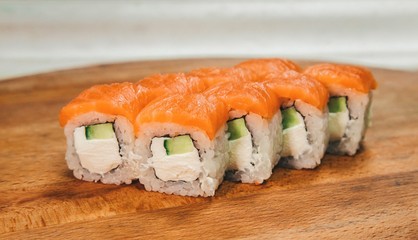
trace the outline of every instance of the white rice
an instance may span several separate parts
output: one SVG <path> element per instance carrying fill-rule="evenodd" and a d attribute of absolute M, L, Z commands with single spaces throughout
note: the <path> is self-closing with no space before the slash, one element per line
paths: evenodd
<path fill-rule="evenodd" d="M 75 177 L 81 180 L 97 182 L 100 181 L 107 184 L 119 184 L 123 183 L 130 184 L 133 179 L 137 178 L 139 169 L 138 165 L 132 158 L 134 143 L 134 137 L 133 128 L 130 122 L 125 117 L 105 114 L 96 112 L 90 112 L 71 119 L 65 126 L 64 131 L 67 141 L 67 145 L 66 158 L 69 169 L 72 170 Z M 82 167 L 74 145 L 74 129 L 78 127 L 83 126 L 101 123 L 107 122 L 114 122 L 115 133 L 120 147 L 120 154 L 123 162 L 116 168 L 104 174 L 91 173 L 86 169 Z"/>
<path fill-rule="evenodd" d="M 316 108 L 300 100 L 291 101 L 285 105 L 290 106 L 294 104 L 297 111 L 303 116 L 307 133 L 309 146 L 307 150 L 298 156 L 283 157 L 280 161 L 280 165 L 285 167 L 299 169 L 312 169 L 319 165 L 327 147 L 329 138 L 328 127 L 328 109 L 326 109 L 322 112 Z"/>
<path fill-rule="evenodd" d="M 351 156 L 355 154 L 358 150 L 365 135 L 366 130 L 368 126 L 368 115 L 372 100 L 372 93 L 367 94 L 354 91 L 347 89 L 335 87 L 331 87 L 330 92 L 331 96 L 347 96 L 347 105 L 349 112 L 350 119 L 349 120 L 343 136 L 341 140 L 339 141 L 330 142 L 328 147 L 327 152 L 334 154 L 338 154 L 342 155 L 346 154 Z"/>
<path fill-rule="evenodd" d="M 281 111 L 279 111 L 269 120 L 263 118 L 259 115 L 252 113 L 247 114 L 246 112 L 238 111 L 230 111 L 230 119 L 240 118 L 240 117 L 245 116 L 246 124 L 251 134 L 253 146 L 251 159 L 245 159 L 245 161 L 251 162 L 254 168 L 246 168 L 243 170 L 235 170 L 227 172 L 227 177 L 232 180 L 239 181 L 246 183 L 252 183 L 261 184 L 271 176 L 274 167 L 280 159 L 280 154 L 282 143 Z"/>
<path fill-rule="evenodd" d="M 222 127 L 217 133 L 214 139 L 210 140 L 203 132 L 196 128 L 190 127 L 186 127 L 172 123 L 148 123 L 141 125 L 141 131 L 135 143 L 135 157 L 140 163 L 140 171 L 138 176 L 140 181 L 145 187 L 146 191 L 156 191 L 169 194 L 173 194 L 187 196 L 202 196 L 206 197 L 214 195 L 216 190 L 221 183 L 228 164 L 228 148 L 227 135 L 225 134 L 226 126 Z M 189 134 L 193 140 L 194 144 L 198 151 L 203 166 L 197 180 L 191 182 L 181 181 L 164 181 L 155 176 L 155 171 L 148 160 L 152 157 L 152 153 L 150 147 L 151 142 L 154 137 L 168 136 L 172 137 Z"/>

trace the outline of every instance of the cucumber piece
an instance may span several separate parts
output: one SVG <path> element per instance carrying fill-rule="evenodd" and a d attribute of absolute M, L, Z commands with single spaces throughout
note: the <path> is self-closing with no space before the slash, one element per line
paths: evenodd
<path fill-rule="evenodd" d="M 295 107 L 291 107 L 286 109 L 281 110 L 283 130 L 290 128 L 303 123 L 303 119 L 300 115 L 296 110 Z"/>
<path fill-rule="evenodd" d="M 332 97 L 329 99 L 328 106 L 329 110 L 328 127 L 331 142 L 335 141 L 339 141 L 343 138 L 349 119 L 349 112 L 347 106 L 347 98 L 345 97 Z"/>
<path fill-rule="evenodd" d="M 235 140 L 248 135 L 249 133 L 248 129 L 247 129 L 244 118 L 242 117 L 243 118 L 238 118 L 227 122 L 228 126 L 228 131 L 230 134 L 229 138 L 227 139 L 230 141 Z"/>
<path fill-rule="evenodd" d="M 181 154 L 185 153 L 192 152 L 194 148 L 193 142 L 189 135 L 181 135 L 183 136 L 179 136 L 167 139 L 164 140 L 164 147 L 166 150 L 167 155 Z"/>
<path fill-rule="evenodd" d="M 343 112 L 347 110 L 347 98 L 345 97 L 331 97 L 328 102 L 328 106 L 330 114 L 331 113 Z"/>
<path fill-rule="evenodd" d="M 114 137 L 115 136 L 114 134 L 113 123 L 102 123 L 104 124 L 100 124 L 90 125 L 85 127 L 85 132 L 86 138 L 87 140 L 100 139 L 110 139 Z"/>

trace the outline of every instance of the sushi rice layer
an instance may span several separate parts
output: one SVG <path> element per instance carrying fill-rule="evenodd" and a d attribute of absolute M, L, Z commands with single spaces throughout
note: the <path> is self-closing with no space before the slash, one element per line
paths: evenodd
<path fill-rule="evenodd" d="M 214 139 L 210 139 L 200 130 L 195 128 L 185 127 L 177 124 L 169 123 L 149 123 L 142 126 L 143 130 L 135 142 L 135 154 L 138 158 L 140 168 L 139 177 L 140 182 L 144 185 L 146 190 L 186 196 L 213 196 L 215 191 L 223 180 L 224 173 L 228 165 L 228 151 L 227 135 L 225 134 L 226 128 L 222 127 L 217 133 Z M 165 136 L 174 137 L 181 135 L 190 135 L 194 145 L 198 152 L 201 166 L 198 170 L 198 178 L 191 181 L 164 181 L 157 176 L 152 152 L 150 146 L 153 138 Z"/>
<path fill-rule="evenodd" d="M 139 167 L 137 163 L 133 158 L 134 136 L 132 124 L 125 118 L 121 116 L 117 116 L 94 112 L 90 112 L 79 116 L 71 120 L 65 127 L 64 132 L 67 139 L 67 145 L 66 158 L 69 169 L 72 170 L 75 177 L 81 180 L 97 182 L 100 181 L 107 184 L 123 184 L 121 183 L 130 184 L 132 181 L 132 176 L 135 176 L 139 174 Z M 110 171 L 103 174 L 95 173 L 82 166 L 79 156 L 76 151 L 74 140 L 74 131 L 77 127 L 91 125 L 93 124 L 106 123 L 106 122 L 113 123 L 116 135 L 119 145 L 119 152 L 122 162 L 115 168 Z"/>
<path fill-rule="evenodd" d="M 273 168 L 275 167 L 280 157 L 279 153 L 281 152 L 282 140 L 281 115 L 279 110 L 269 121 L 256 114 L 242 112 L 240 111 L 230 111 L 230 119 L 234 119 L 244 117 L 247 126 L 250 132 L 249 137 L 251 142 L 251 146 L 241 146 L 245 148 L 238 152 L 248 152 L 248 154 L 241 154 L 236 156 L 235 163 L 228 166 L 227 178 L 236 181 L 240 181 L 244 183 L 252 183 L 261 184 L 271 176 Z M 230 156 L 232 162 L 232 156 Z"/>
<path fill-rule="evenodd" d="M 284 167 L 299 169 L 312 169 L 318 166 L 321 162 L 322 157 L 324 156 L 325 150 L 328 144 L 329 135 L 328 130 L 328 110 L 322 112 L 308 104 L 307 104 L 299 100 L 295 100 L 297 101 L 287 103 L 289 106 L 294 105 L 297 111 L 302 115 L 305 126 L 306 135 L 308 140 L 305 146 L 295 146 L 306 150 L 297 155 L 283 156 L 280 161 L 280 165 Z"/>

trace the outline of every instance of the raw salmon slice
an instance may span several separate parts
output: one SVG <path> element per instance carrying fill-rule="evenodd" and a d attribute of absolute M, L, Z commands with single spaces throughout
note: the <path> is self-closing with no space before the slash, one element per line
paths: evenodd
<path fill-rule="evenodd" d="M 62 108 L 59 118 L 61 126 L 65 126 L 69 120 L 77 116 L 90 112 L 97 112 L 114 115 L 120 115 L 125 117 L 133 123 L 138 112 L 141 107 L 141 103 L 137 99 L 137 94 L 136 89 L 133 83 L 126 82 L 122 83 L 116 83 L 92 86 L 80 94 L 68 104 Z"/>
<path fill-rule="evenodd" d="M 189 94 L 185 95 L 181 94 L 175 94 L 168 97 L 153 102 L 142 109 L 137 118 L 135 123 L 139 133 L 141 130 L 141 125 L 148 123 L 173 123 L 188 127 L 194 127 L 206 133 L 206 134 L 210 139 L 214 138 L 218 130 L 224 125 L 228 118 L 228 108 L 222 101 L 217 99 L 214 97 L 208 97 L 202 94 Z"/>
<path fill-rule="evenodd" d="M 203 69 L 198 69 L 191 72 L 187 75 L 192 77 L 196 77 L 204 81 L 207 87 L 211 87 L 217 84 L 225 82 L 234 81 L 253 81 L 256 77 L 255 73 L 249 69 L 239 68 L 201 68 Z"/>
<path fill-rule="evenodd" d="M 354 90 L 359 92 L 366 93 L 370 92 L 370 90 L 377 88 L 377 83 L 372 74 L 368 69 L 362 67 L 346 65 L 332 64 L 318 64 L 309 67 L 303 72 L 311 76 L 312 76 L 324 84 L 329 88 L 331 88 L 335 85 Z"/>
<path fill-rule="evenodd" d="M 272 118 L 279 108 L 279 103 L 278 99 L 275 94 L 270 88 L 266 88 L 264 84 L 256 82 L 250 82 L 233 81 L 229 82 L 224 82 L 216 85 L 209 89 L 204 93 L 210 96 L 214 96 L 220 99 L 226 103 L 230 110 L 240 110 L 257 114 L 263 117 L 268 119 Z"/>
<path fill-rule="evenodd" d="M 272 58 L 270 59 L 254 59 L 246 61 L 243 62 L 235 66 L 238 68 L 242 68 L 250 70 L 257 74 L 258 79 L 259 78 L 264 78 L 268 75 L 273 74 L 280 74 L 287 71 L 291 70 L 299 72 L 301 71 L 301 68 L 295 63 L 289 60 L 284 59 Z"/>
<path fill-rule="evenodd" d="M 327 90 L 324 85 L 314 79 L 313 77 L 293 71 L 288 71 L 284 73 L 279 75 L 274 74 L 268 75 L 262 83 L 274 91 L 277 97 L 281 98 L 294 100 L 299 99 L 321 110 L 322 111 L 326 105 L 328 100 L 329 94 Z"/>
<path fill-rule="evenodd" d="M 189 76 L 182 73 L 177 73 L 173 74 L 156 74 L 145 78 L 137 82 L 136 85 L 137 91 L 140 96 L 139 101 L 142 101 L 148 103 L 162 97 L 166 97 L 174 93 L 182 93 L 186 94 L 200 92 L 204 91 L 207 87 L 203 81 L 197 77 Z"/>

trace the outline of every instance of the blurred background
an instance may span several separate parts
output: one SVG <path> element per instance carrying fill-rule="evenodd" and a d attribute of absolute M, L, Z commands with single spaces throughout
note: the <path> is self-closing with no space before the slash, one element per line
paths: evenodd
<path fill-rule="evenodd" d="M 325 60 L 412 71 L 418 69 L 418 0 L 336 0 L 276 1 L 272 0 L 252 1 L 225 0 L 209 1 L 197 0 L 147 1 L 13 1 L 0 1 L 0 79 L 4 79 L 24 75 L 95 64 L 154 59 L 200 58 L 215 57 L 283 57 L 295 59 Z"/>

